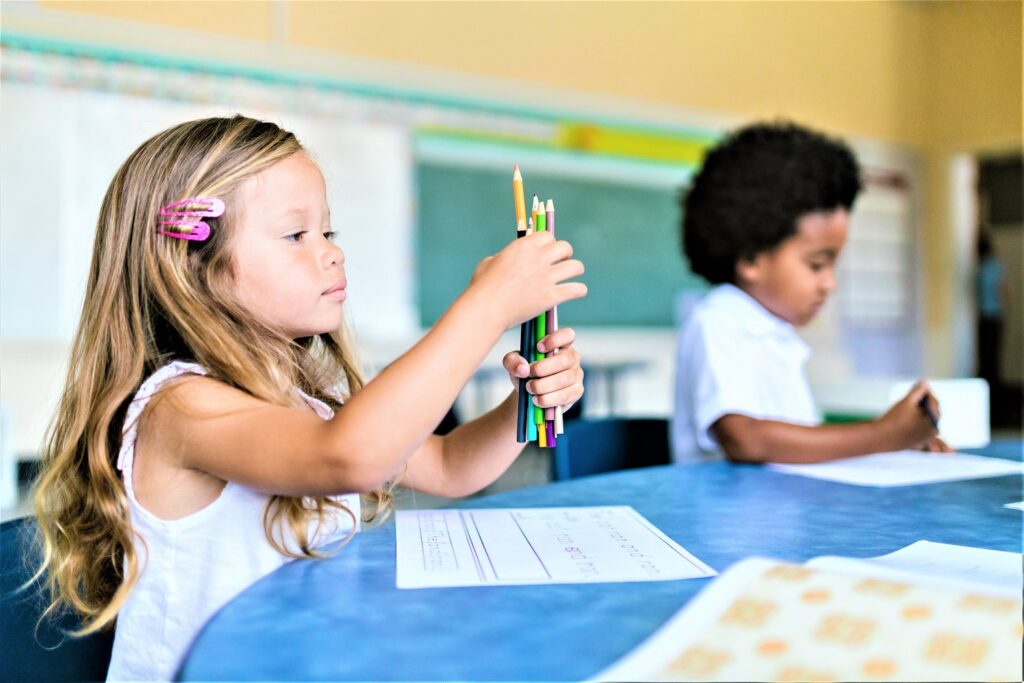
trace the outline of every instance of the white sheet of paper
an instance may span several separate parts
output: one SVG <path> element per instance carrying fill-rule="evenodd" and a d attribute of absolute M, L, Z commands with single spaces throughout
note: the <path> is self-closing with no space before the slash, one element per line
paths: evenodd
<path fill-rule="evenodd" d="M 921 540 L 892 553 L 872 558 L 860 559 L 832 556 L 816 557 L 806 563 L 808 567 L 847 573 L 862 574 L 999 595 L 1011 598 L 1020 598 L 1024 585 L 1024 554 L 963 546 Z"/>
<path fill-rule="evenodd" d="M 597 507 L 409 510 L 396 512 L 397 556 L 396 586 L 402 589 L 436 587 L 673 580 L 714 576 L 716 572 L 669 538 L 629 506 Z"/>
<path fill-rule="evenodd" d="M 1024 469 L 1021 462 L 997 458 L 966 454 L 935 454 L 919 451 L 900 451 L 847 458 L 821 463 L 801 465 L 771 464 L 766 467 L 780 472 L 856 485 L 886 487 L 971 479 L 1022 473 Z"/>
<path fill-rule="evenodd" d="M 1024 511 L 1024 501 L 1020 501 L 1022 502 L 1011 503 L 1004 505 L 1004 507 Z"/>
<path fill-rule="evenodd" d="M 930 391 L 939 403 L 940 415 L 938 426 L 940 437 L 954 449 L 985 447 L 990 441 L 990 393 L 987 381 L 979 378 L 959 378 L 955 379 L 928 380 Z M 902 382 L 891 386 L 889 398 L 891 405 L 903 398 L 912 386 L 913 382 Z"/>

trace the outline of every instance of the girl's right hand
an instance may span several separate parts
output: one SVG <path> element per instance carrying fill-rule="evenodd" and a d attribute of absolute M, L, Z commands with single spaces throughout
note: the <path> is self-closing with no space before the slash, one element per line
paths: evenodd
<path fill-rule="evenodd" d="M 935 447 L 935 439 L 938 433 L 927 414 L 920 404 L 923 400 L 927 400 L 937 420 L 940 415 L 938 402 L 929 394 L 929 387 L 926 381 L 920 379 L 910 390 L 905 397 L 895 404 L 879 419 L 880 425 L 892 435 L 895 449 L 920 448 L 930 450 L 943 450 Z"/>
<path fill-rule="evenodd" d="M 581 298 L 587 294 L 586 284 L 566 281 L 583 274 L 584 267 L 581 261 L 571 258 L 574 249 L 567 241 L 556 241 L 549 232 L 538 232 L 515 240 L 493 256 L 483 259 L 477 267 L 467 291 L 478 292 L 499 317 L 505 330 L 566 301 Z"/>

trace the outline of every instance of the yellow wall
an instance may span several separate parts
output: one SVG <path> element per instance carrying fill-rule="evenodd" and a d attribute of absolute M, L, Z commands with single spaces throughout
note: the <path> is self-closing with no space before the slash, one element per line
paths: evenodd
<path fill-rule="evenodd" d="M 268 40 L 280 33 L 288 45 L 492 76 L 747 117 L 784 114 L 828 128 L 893 141 L 913 141 L 918 133 L 917 107 L 906 102 L 921 100 L 925 9 L 919 4 L 877 3 L 740 2 L 644 3 L 642 10 L 636 3 L 522 2 L 291 2 L 275 18 L 271 3 L 177 2 L 42 2 L 48 7 Z"/>
<path fill-rule="evenodd" d="M 942 2 L 929 9 L 927 60 L 929 131 L 924 142 L 962 148 L 1001 147 L 1021 140 L 1021 54 L 1021 2 Z"/>
<path fill-rule="evenodd" d="M 835 132 L 900 143 L 918 150 L 923 161 L 925 309 L 930 369 L 943 375 L 950 371 L 950 331 L 958 271 L 955 232 L 950 215 L 950 161 L 957 152 L 1021 148 L 1022 23 L 1021 2 L 683 2 L 657 3 L 611 2 L 43 2 L 43 7 L 245 38 L 279 46 L 307 48 L 595 93 L 745 119 L 781 114 Z"/>
<path fill-rule="evenodd" d="M 689 108 L 754 116 L 786 114 L 834 128 L 892 140 L 905 139 L 913 130 L 903 111 L 907 88 L 914 89 L 914 50 L 899 35 L 916 44 L 922 40 L 918 7 L 875 3 L 860 8 L 845 4 L 832 6 L 813 3 L 647 3 L 641 11 L 634 3 L 443 3 L 331 4 L 329 9 L 306 3 L 292 9 L 288 37 L 297 43 L 382 58 L 517 79 Z M 876 35 L 879 39 L 865 42 L 864 35 Z M 536 41 L 529 40 L 531 20 Z"/>
<path fill-rule="evenodd" d="M 924 221 L 923 264 L 926 277 L 925 318 L 930 368 L 942 374 L 950 374 L 955 334 L 952 328 L 965 321 L 956 317 L 958 290 L 969 276 L 971 254 L 963 255 L 953 210 L 953 159 L 963 153 L 1002 153 L 1021 150 L 1022 128 L 1022 18 L 1020 2 L 941 2 L 929 7 L 926 52 L 925 134 L 920 139 L 924 173 Z"/>
<path fill-rule="evenodd" d="M 1020 139 L 1021 2 L 606 2 L 74 2 L 42 0 L 45 7 L 263 41 L 522 81 L 750 118 L 782 114 L 839 132 L 916 145 L 984 142 L 1002 145 Z"/>
<path fill-rule="evenodd" d="M 205 1 L 137 0 L 106 2 L 41 0 L 38 5 L 58 10 L 202 32 L 206 33 L 260 41 L 272 40 L 273 35 L 274 3 L 262 1 L 243 2 L 217 1 Z"/>

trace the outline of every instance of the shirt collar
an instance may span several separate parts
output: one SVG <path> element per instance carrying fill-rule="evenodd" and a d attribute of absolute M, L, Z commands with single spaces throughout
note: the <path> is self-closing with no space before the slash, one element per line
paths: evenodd
<path fill-rule="evenodd" d="M 798 335 L 793 325 L 772 313 L 758 301 L 740 288 L 732 284 L 722 284 L 716 288 L 715 293 L 735 315 L 745 331 L 753 336 L 764 337 L 773 337 L 791 344 L 798 349 L 802 355 L 809 356 L 810 350 L 806 343 Z"/>

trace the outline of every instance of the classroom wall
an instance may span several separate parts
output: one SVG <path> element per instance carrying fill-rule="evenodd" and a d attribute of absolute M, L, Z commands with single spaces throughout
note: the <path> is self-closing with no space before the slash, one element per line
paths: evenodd
<path fill-rule="evenodd" d="M 989 142 L 1001 144 L 1020 139 L 1021 5 L 1015 1 L 973 2 L 734 2 L 615 3 L 535 2 L 499 3 L 427 2 L 186 2 L 164 3 L 42 1 L 43 7 L 270 42 L 630 98 L 709 112 L 726 112 L 745 118 L 784 114 L 844 133 L 916 145 Z"/>
<path fill-rule="evenodd" d="M 142 3 L 108 2 L 45 2 L 38 5 L 61 12 L 122 19 L 388 62 L 434 68 L 450 73 L 564 89 L 567 100 L 578 94 L 596 94 L 685 109 L 718 122 L 784 115 L 842 134 L 903 144 L 921 154 L 920 209 L 927 364 L 930 373 L 942 376 L 969 373 L 970 341 L 959 338 L 971 306 L 967 286 L 972 257 L 960 249 L 972 227 L 957 217 L 965 190 L 954 168 L 962 154 L 1021 147 L 1021 3 L 1013 2 L 727 2 L 632 3 L 296 2 L 241 3 L 213 2 Z"/>
<path fill-rule="evenodd" d="M 973 168 L 976 154 L 1020 152 L 1022 128 L 1022 15 L 1020 2 L 935 3 L 928 13 L 929 33 L 925 48 L 927 53 L 926 126 L 920 147 L 923 161 L 925 239 L 922 245 L 923 267 L 927 275 L 925 304 L 926 348 L 931 371 L 948 375 L 970 373 L 973 365 L 973 275 L 977 208 L 973 203 L 976 178 Z"/>
<path fill-rule="evenodd" d="M 166 3 L 60 2 L 45 0 L 40 5 L 61 10 L 213 32 L 295 46 L 622 97 L 710 112 L 727 112 L 744 118 L 784 114 L 828 128 L 891 141 L 914 141 L 920 130 L 920 105 L 908 106 L 924 97 L 921 76 L 928 10 L 922 3 L 645 2 L 578 3 L 574 2 L 310 2 L 272 3 L 175 2 L 171 13 Z M 230 19 L 233 5 L 244 4 L 247 10 Z"/>

